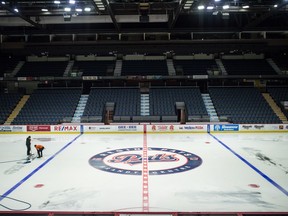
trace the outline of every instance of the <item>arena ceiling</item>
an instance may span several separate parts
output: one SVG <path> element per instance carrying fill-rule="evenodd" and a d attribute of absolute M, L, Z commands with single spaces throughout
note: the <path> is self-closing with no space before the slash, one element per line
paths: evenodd
<path fill-rule="evenodd" d="M 29 32 L 48 33 L 73 33 L 112 32 L 116 33 L 135 32 L 217 32 L 262 31 L 277 31 L 285 33 L 288 31 L 288 0 L 74 0 L 60 0 L 56 1 L 52 0 L 2 0 L 0 4 L 0 33 L 4 34 Z"/>

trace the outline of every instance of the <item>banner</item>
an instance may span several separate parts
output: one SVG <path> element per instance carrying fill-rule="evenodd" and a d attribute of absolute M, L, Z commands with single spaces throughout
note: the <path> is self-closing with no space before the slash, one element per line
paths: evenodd
<path fill-rule="evenodd" d="M 51 126 L 51 132 L 61 132 L 59 133 L 66 132 L 70 132 L 68 133 L 75 132 L 81 132 L 81 126 L 79 125 L 53 125 L 55 126 Z"/>
<path fill-rule="evenodd" d="M 158 125 L 154 124 L 156 125 L 147 125 L 147 132 L 164 133 L 181 133 L 198 132 L 207 132 L 207 125 L 176 125 L 172 124 L 164 125 Z"/>
<path fill-rule="evenodd" d="M 126 133 L 143 132 L 143 126 L 141 125 L 84 125 L 84 134 L 85 132 L 92 133 L 113 133 Z"/>
<path fill-rule="evenodd" d="M 215 124 L 214 127 L 214 131 L 239 131 L 239 125 L 235 124 Z"/>
<path fill-rule="evenodd" d="M 51 126 L 49 125 L 27 125 L 27 132 L 31 132 L 29 131 L 33 132 L 37 131 L 38 132 L 47 132 L 49 131 L 50 133 L 51 129 Z"/>

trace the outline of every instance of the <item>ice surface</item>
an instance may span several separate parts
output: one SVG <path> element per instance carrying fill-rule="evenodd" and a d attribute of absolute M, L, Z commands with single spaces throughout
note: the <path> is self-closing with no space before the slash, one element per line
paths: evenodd
<path fill-rule="evenodd" d="M 215 138 L 207 134 L 148 134 L 146 142 L 143 134 L 125 134 L 121 135 L 111 134 L 84 134 L 75 139 L 77 135 L 32 135 L 32 150 L 34 144 L 44 144 L 43 158 L 37 158 L 30 163 L 26 163 L 26 151 L 25 140 L 28 135 L 0 135 L 0 195 L 0 211 L 20 210 L 39 211 L 93 211 L 97 212 L 126 211 L 142 212 L 143 208 L 143 190 L 144 186 L 148 188 L 149 198 L 149 211 L 174 212 L 237 212 L 288 212 L 288 179 L 288 134 L 280 133 L 250 134 L 231 134 L 215 134 Z M 143 167 L 142 161 L 143 145 L 147 142 L 149 163 L 147 168 Z M 142 169 L 150 171 L 160 170 L 158 174 L 148 174 L 148 185 L 143 184 Z M 101 170 L 90 165 L 89 160 L 94 157 L 105 167 Z M 198 166 L 180 169 L 189 162 L 200 162 Z M 126 170 L 138 170 L 140 174 L 122 173 Z M 101 155 L 105 155 L 103 160 L 98 159 Z"/>

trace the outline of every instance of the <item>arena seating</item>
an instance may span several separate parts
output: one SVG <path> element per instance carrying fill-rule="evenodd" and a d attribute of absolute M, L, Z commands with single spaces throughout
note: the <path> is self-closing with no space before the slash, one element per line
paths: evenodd
<path fill-rule="evenodd" d="M 70 89 L 56 88 L 54 89 L 38 89 L 33 92 L 28 100 L 25 105 L 17 116 L 12 123 L 13 124 L 58 124 L 62 122 L 64 118 L 72 117 L 77 106 L 79 99 L 81 95 L 81 89 Z"/>
<path fill-rule="evenodd" d="M 17 104 L 21 98 L 21 94 L 17 93 L 0 93 L 0 124 L 3 124 L 6 120 Z"/>
<path fill-rule="evenodd" d="M 262 123 L 260 124 L 269 123 L 281 123 L 280 119 L 276 115 L 273 111 L 260 92 L 256 88 L 252 87 L 209 87 L 209 92 L 217 113 L 219 117 L 227 117 L 233 123 Z"/>
<path fill-rule="evenodd" d="M 140 114 L 140 92 L 138 88 L 92 88 L 90 92 L 89 96 L 82 118 L 81 122 L 88 121 L 88 123 L 90 118 L 94 122 L 103 122 L 106 107 L 106 103 L 114 103 L 114 108 L 113 112 L 116 121 L 124 121 L 128 122 L 132 120 L 132 116 L 136 116 Z"/>
<path fill-rule="evenodd" d="M 108 60 L 106 61 L 75 61 L 73 67 L 72 71 L 82 72 L 82 76 L 107 76 L 107 71 L 109 71 L 109 70 L 113 72 L 113 71 L 115 67 L 115 61 L 112 61 Z"/>
<path fill-rule="evenodd" d="M 123 60 L 122 65 L 122 71 L 121 75 L 124 76 L 131 75 L 138 76 L 157 75 L 168 76 L 168 70 L 166 60 Z"/>
<path fill-rule="evenodd" d="M 280 55 L 276 57 L 271 58 L 273 59 L 273 60 L 279 68 L 282 71 L 287 74 L 288 74 L 288 56 L 286 55 Z"/>
<path fill-rule="evenodd" d="M 11 73 L 14 69 L 18 63 L 21 59 L 22 58 L 16 57 L 11 57 L 1 56 L 0 59 L 0 77 L 3 77 L 4 75 L 4 73 Z"/>
<path fill-rule="evenodd" d="M 267 61 L 264 59 L 236 59 L 238 60 L 232 59 L 222 59 L 222 62 L 229 76 L 230 75 L 277 75 L 277 74 Z"/>
<path fill-rule="evenodd" d="M 174 60 L 174 65 L 176 72 L 176 74 L 187 75 L 208 75 L 207 71 L 217 67 L 215 60 Z"/>
<path fill-rule="evenodd" d="M 54 61 L 56 62 L 50 61 L 43 61 L 39 62 L 25 62 L 25 64 L 24 64 L 16 75 L 18 77 L 33 77 L 50 76 L 59 77 L 63 76 L 63 75 L 68 63 L 68 61 Z"/>
<path fill-rule="evenodd" d="M 196 87 L 192 88 L 189 87 L 185 88 L 178 87 L 174 87 L 158 88 L 154 87 L 150 89 L 150 114 L 153 116 L 160 116 L 168 121 L 174 120 L 173 118 L 177 120 L 176 102 L 185 102 L 187 119 L 188 120 L 194 116 L 199 116 L 199 120 L 200 122 L 202 117 L 207 117 L 208 115 L 204 103 L 202 99 L 200 90 Z M 167 117 L 170 116 L 170 118 Z"/>
<path fill-rule="evenodd" d="M 287 101 L 288 101 L 288 87 L 274 87 L 270 86 L 272 87 L 267 87 L 267 90 L 272 97 L 276 103 L 282 110 L 282 111 L 287 118 L 288 118 L 288 110 L 284 109 L 284 106 L 282 102 Z"/>

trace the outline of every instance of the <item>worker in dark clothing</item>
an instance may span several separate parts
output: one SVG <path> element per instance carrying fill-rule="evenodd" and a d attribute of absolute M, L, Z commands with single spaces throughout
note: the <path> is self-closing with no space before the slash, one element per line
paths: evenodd
<path fill-rule="evenodd" d="M 27 156 L 30 156 L 31 154 L 31 136 L 28 136 L 26 139 L 27 154 Z"/>
<path fill-rule="evenodd" d="M 37 144 L 39 145 L 34 145 L 35 149 L 36 148 L 38 155 L 37 159 L 38 158 L 39 158 L 43 156 L 42 150 L 43 151 L 44 150 L 44 146 Z"/>

